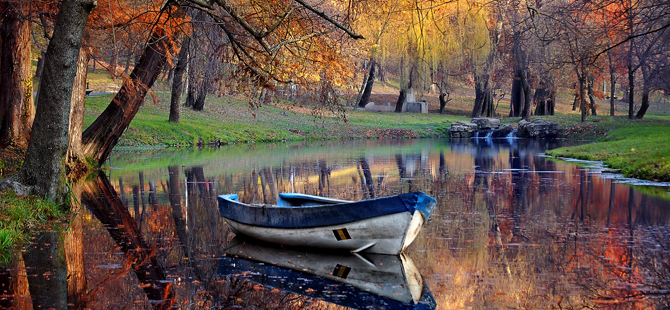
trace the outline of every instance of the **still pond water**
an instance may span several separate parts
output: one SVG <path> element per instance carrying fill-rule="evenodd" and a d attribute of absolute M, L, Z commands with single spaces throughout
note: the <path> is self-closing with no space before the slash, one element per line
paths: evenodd
<path fill-rule="evenodd" d="M 633 187 L 604 176 L 601 170 L 546 158 L 543 150 L 558 146 L 560 142 L 518 140 L 449 142 L 444 140 L 324 142 L 238 146 L 197 150 L 117 151 L 111 160 L 112 168 L 94 179 L 73 187 L 74 194 L 83 204 L 69 226 L 42 233 L 2 273 L 0 305 L 21 308 L 49 308 L 134 309 L 138 308 L 339 309 L 341 305 L 366 308 L 514 309 L 641 309 L 670 307 L 670 202 L 666 187 Z M 219 215 L 216 195 L 235 193 L 246 203 L 274 203 L 281 192 L 297 192 L 350 200 L 358 200 L 420 190 L 438 199 L 437 207 L 419 237 L 403 256 L 359 257 L 270 247 L 237 240 Z M 333 280 L 338 278 L 349 279 L 349 286 Z"/>

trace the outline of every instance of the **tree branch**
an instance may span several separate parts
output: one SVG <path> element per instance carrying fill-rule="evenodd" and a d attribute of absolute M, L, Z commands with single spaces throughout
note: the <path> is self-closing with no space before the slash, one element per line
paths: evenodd
<path fill-rule="evenodd" d="M 650 30 L 639 34 L 629 36 L 623 40 L 601 51 L 595 55 L 594 60 L 595 60 L 600 56 L 605 53 L 631 40 L 635 38 L 644 36 L 665 30 L 665 29 L 670 28 L 670 23 L 667 24 L 657 29 Z"/>
<path fill-rule="evenodd" d="M 294 0 L 302 6 L 309 10 L 313 12 L 320 17 L 329 22 L 338 28 L 339 28 L 349 35 L 352 39 L 365 39 L 362 35 L 356 33 L 344 26 L 323 12 L 318 10 L 305 2 L 306 1 L 300 0 Z"/>

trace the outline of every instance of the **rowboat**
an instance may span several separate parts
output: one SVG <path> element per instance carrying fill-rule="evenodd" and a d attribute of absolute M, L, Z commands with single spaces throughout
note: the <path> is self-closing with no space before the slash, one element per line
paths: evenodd
<path fill-rule="evenodd" d="M 288 246 L 318 248 L 333 250 L 368 253 L 398 255 L 412 243 L 431 214 L 436 204 L 436 200 L 420 191 L 387 197 L 354 202 L 296 193 L 280 193 L 277 205 L 240 203 L 236 194 L 218 196 L 220 213 L 234 233 L 241 234 L 264 241 Z"/>
<path fill-rule="evenodd" d="M 224 256 L 220 259 L 217 272 L 219 276 L 245 279 L 262 285 L 267 289 L 276 289 L 301 295 L 354 309 L 436 309 L 435 301 L 420 273 L 410 258 L 404 253 L 397 255 L 362 254 L 354 255 L 347 253 L 318 253 L 311 251 L 289 249 L 242 239 L 236 236 L 226 247 Z"/>

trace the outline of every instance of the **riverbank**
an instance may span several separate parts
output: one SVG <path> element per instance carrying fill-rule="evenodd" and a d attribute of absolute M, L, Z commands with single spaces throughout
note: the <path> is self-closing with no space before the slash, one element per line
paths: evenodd
<path fill-rule="evenodd" d="M 25 244 L 35 230 L 45 226 L 46 223 L 53 220 L 64 219 L 68 212 L 59 206 L 48 200 L 33 196 L 26 197 L 22 196 L 18 196 L 11 191 L 0 192 L 0 265 L 8 263 L 11 258 L 11 252 L 20 244 Z"/>
<path fill-rule="evenodd" d="M 248 101 L 230 97 L 212 98 L 208 100 L 204 112 L 183 108 L 181 112 L 181 121 L 177 123 L 166 122 L 169 111 L 169 94 L 158 93 L 155 101 L 148 100 L 137 115 L 119 142 L 120 147 L 145 148 L 244 143 L 337 139 L 420 138 L 448 138 L 448 130 L 453 122 L 470 120 L 461 114 L 451 115 L 434 113 L 437 107 L 429 102 L 430 114 L 396 113 L 372 113 L 349 108 L 339 112 L 318 112 L 311 108 L 289 103 L 272 103 L 252 107 Z M 630 120 L 625 116 L 589 116 L 587 122 L 581 123 L 579 114 L 571 113 L 552 116 L 534 117 L 556 122 L 564 129 L 564 137 L 568 139 L 589 140 L 596 143 L 548 151 L 553 156 L 602 161 L 614 169 L 620 169 L 624 176 L 649 180 L 670 181 L 670 117 L 649 115 L 646 120 Z M 110 100 L 110 95 L 88 98 L 86 126 L 106 107 Z M 503 123 L 514 124 L 519 120 L 515 118 L 503 118 Z"/>
<path fill-rule="evenodd" d="M 573 130 L 583 130 L 582 132 L 594 131 L 605 133 L 593 137 L 595 143 L 552 150 L 545 152 L 549 155 L 557 157 L 565 157 L 588 160 L 602 161 L 611 168 L 621 170 L 621 174 L 627 177 L 656 181 L 666 182 L 670 181 L 670 123 L 666 120 L 632 120 L 615 118 L 609 122 L 569 128 Z"/>
<path fill-rule="evenodd" d="M 182 108 L 180 123 L 171 123 L 167 121 L 169 113 L 169 93 L 157 93 L 156 97 L 157 101 L 147 100 L 119 141 L 119 147 L 162 147 L 208 145 L 222 145 L 236 143 L 272 142 L 310 140 L 390 138 L 426 138 L 447 137 L 451 123 L 469 119 L 462 116 L 453 115 L 401 113 L 371 113 L 346 107 L 339 111 L 319 111 L 312 108 L 285 102 L 263 104 L 262 106 L 252 106 L 249 101 L 231 97 L 213 97 L 207 100 L 204 111 L 194 111 L 188 108 Z M 86 105 L 85 127 L 89 125 L 111 101 L 110 95 L 88 98 Z"/>

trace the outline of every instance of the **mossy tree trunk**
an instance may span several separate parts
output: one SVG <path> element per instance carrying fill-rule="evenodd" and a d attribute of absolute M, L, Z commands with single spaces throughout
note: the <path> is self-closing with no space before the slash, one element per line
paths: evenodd
<path fill-rule="evenodd" d="M 24 164 L 19 173 L 19 178 L 23 183 L 34 187 L 37 194 L 45 196 L 57 202 L 63 201 L 67 192 L 65 169 L 67 152 L 69 141 L 70 112 L 72 93 L 82 41 L 89 13 L 98 1 L 92 0 L 65 0 L 58 15 L 54 30 L 53 36 L 49 44 L 45 58 L 45 67 L 42 80 L 43 85 L 38 104 L 33 128 Z"/>

